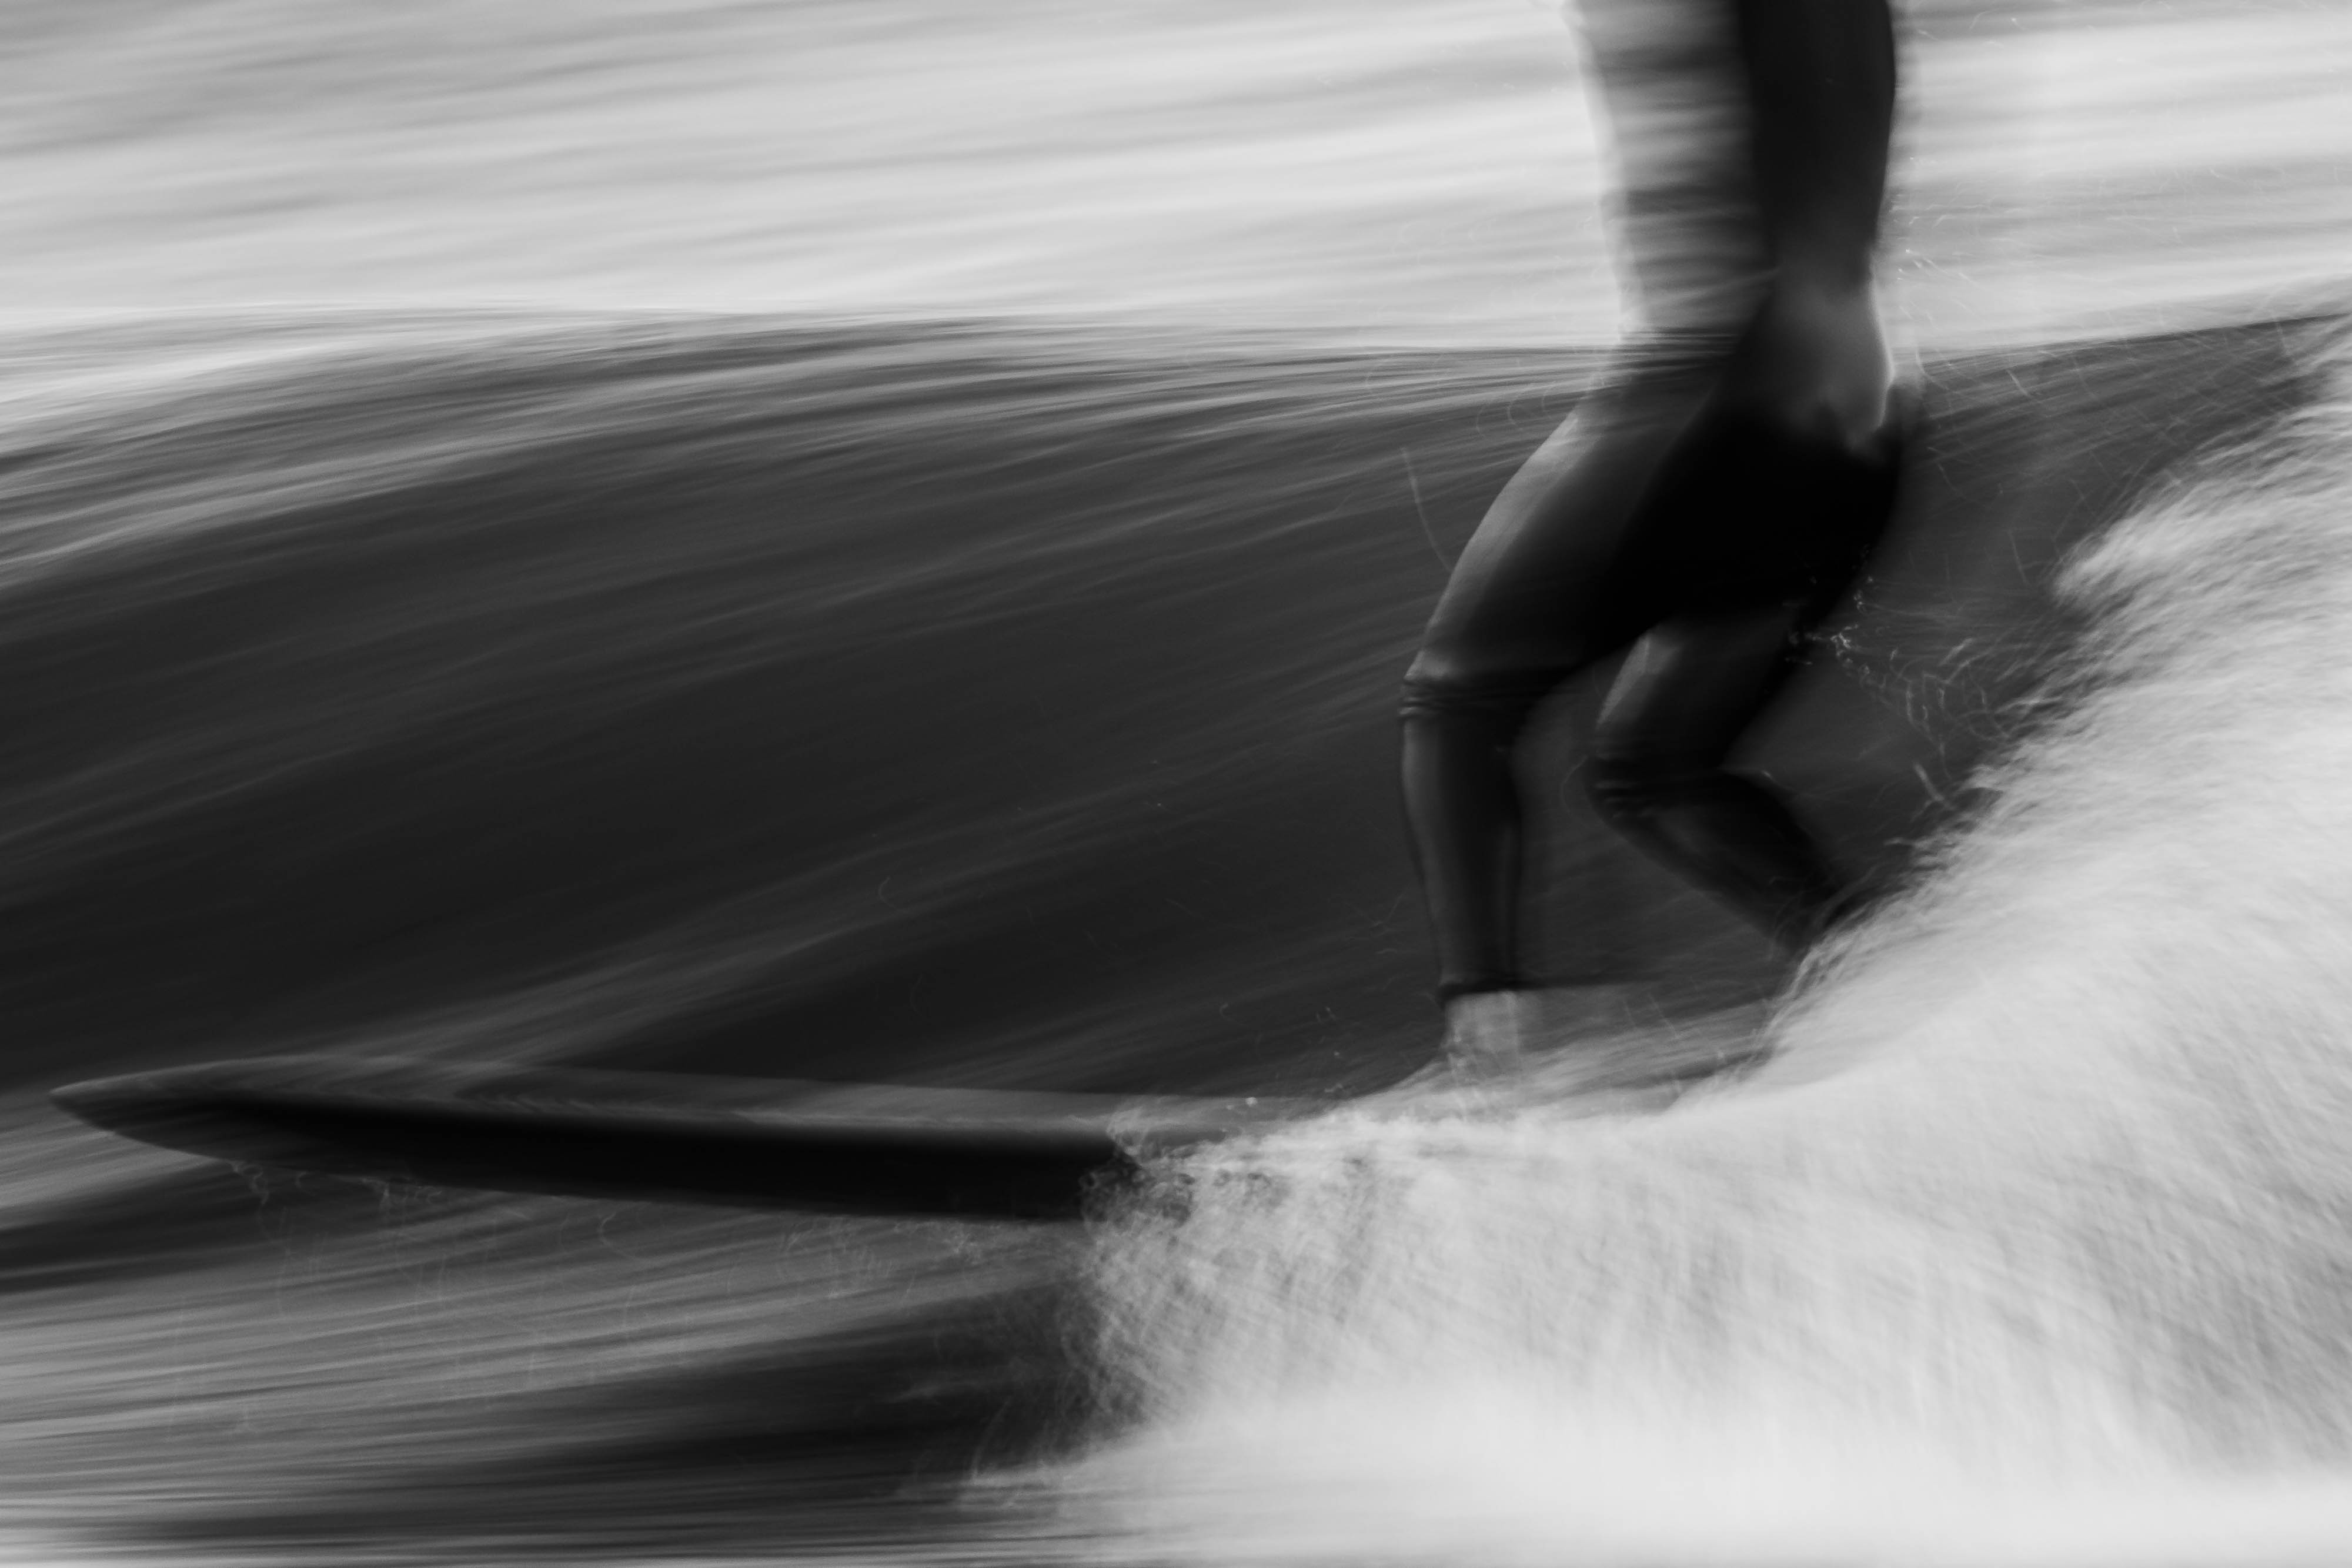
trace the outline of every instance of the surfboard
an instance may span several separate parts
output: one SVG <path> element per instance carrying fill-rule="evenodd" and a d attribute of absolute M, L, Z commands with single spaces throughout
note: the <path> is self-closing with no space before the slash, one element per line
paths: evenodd
<path fill-rule="evenodd" d="M 53 1092 L 55 1103 L 81 1120 L 131 1139 L 244 1165 L 445 1187 L 854 1214 L 1049 1220 L 1073 1218 L 1151 1157 L 1272 1124 L 1317 1109 L 1313 1103 L 1014 1092 L 537 1068 L 464 1067 L 415 1061 L 283 1057 L 216 1062 L 79 1082 Z"/>

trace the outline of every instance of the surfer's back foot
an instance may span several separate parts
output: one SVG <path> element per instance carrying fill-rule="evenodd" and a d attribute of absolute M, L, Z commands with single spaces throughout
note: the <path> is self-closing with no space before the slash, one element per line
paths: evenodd
<path fill-rule="evenodd" d="M 1457 1075 L 1483 1078 L 1511 1072 L 1523 1067 L 1533 1040 L 1535 1020 L 1532 994 L 1517 988 L 1468 992 L 1453 997 L 1444 1004 L 1445 1033 L 1444 1049 L 1445 1063 Z"/>
<path fill-rule="evenodd" d="M 1626 1035 L 1657 1020 L 1648 985 L 1637 982 L 1584 984 L 1536 989 L 1520 988 L 1483 990 L 1456 995 L 1445 1003 L 1445 1063 L 1457 1076 L 1489 1078 L 1523 1070 L 1533 1053 L 1573 1050 L 1581 1041 Z"/>
<path fill-rule="evenodd" d="M 1763 1004 L 1745 1004 L 1696 1015 L 1669 1015 L 1650 983 L 1634 981 L 1478 991 L 1447 999 L 1445 1048 L 1441 1057 L 1393 1086 L 1411 1103 L 1480 1113 L 1496 1104 L 1490 1092 L 1507 1089 L 1509 1102 L 1642 1097 L 1666 1104 L 1696 1083 L 1750 1065 L 1767 1052 Z"/>

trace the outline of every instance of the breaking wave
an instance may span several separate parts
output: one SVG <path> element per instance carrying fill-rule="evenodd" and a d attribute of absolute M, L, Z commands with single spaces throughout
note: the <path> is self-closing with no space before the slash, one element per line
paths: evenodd
<path fill-rule="evenodd" d="M 2274 438 L 2214 461 L 2078 553 L 2060 586 L 2093 628 L 2032 738 L 1996 768 L 1911 893 L 1883 909 L 1769 1019 L 1769 1063 L 1661 1111 L 1552 1097 L 1538 1080 L 1466 1109 L 1361 1111 L 1192 1161 L 1105 1239 L 1097 1265 L 1108 1365 L 1140 1425 L 1068 1482 L 1158 1548 L 1219 1560 L 1655 1562 L 2335 1560 L 2352 1516 L 2352 408 L 2341 386 Z"/>

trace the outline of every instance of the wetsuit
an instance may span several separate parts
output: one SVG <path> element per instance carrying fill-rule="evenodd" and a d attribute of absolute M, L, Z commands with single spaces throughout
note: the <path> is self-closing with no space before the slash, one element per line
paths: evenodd
<path fill-rule="evenodd" d="M 1439 946 L 1441 998 L 1523 986 L 1516 931 L 1521 811 L 1511 752 L 1534 707 L 1565 680 L 1630 649 L 1596 727 L 1586 770 L 1592 800 L 1615 828 L 1793 948 L 1804 945 L 1841 904 L 1846 890 L 1779 795 L 1727 760 L 1803 657 L 1813 632 L 1851 584 L 1894 508 L 1899 423 L 1856 434 L 1807 420 L 1778 390 L 1804 361 L 1808 317 L 1787 304 L 1792 278 L 1866 279 L 1884 186 L 1894 87 L 1893 31 L 1883 0 L 1586 0 L 1587 41 L 1618 132 L 1626 248 L 1651 324 L 1649 339 L 1528 462 L 1496 503 L 1454 572 L 1404 685 L 1405 801 Z"/>

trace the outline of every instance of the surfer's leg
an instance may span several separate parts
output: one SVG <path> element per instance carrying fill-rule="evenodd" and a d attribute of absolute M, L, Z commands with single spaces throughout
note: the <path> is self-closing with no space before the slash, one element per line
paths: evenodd
<path fill-rule="evenodd" d="M 1632 640 L 1664 611 L 1624 585 L 1609 582 L 1637 503 L 1708 386 L 1705 371 L 1668 365 L 1631 374 L 1622 385 L 1592 394 L 1518 471 L 1490 508 L 1449 580 L 1404 685 L 1402 769 L 1405 809 L 1438 948 L 1440 993 L 1459 1034 L 1500 1037 L 1516 1033 L 1510 1002 L 1468 998 L 1503 997 L 1524 985 L 1517 943 L 1522 807 L 1511 754 L 1533 709 L 1560 682 Z"/>
<path fill-rule="evenodd" d="M 1669 621 L 1637 642 L 1604 705 L 1587 764 L 1590 795 L 1605 818 L 1639 847 L 1702 888 L 1716 894 L 1790 951 L 1801 950 L 1844 893 L 1844 884 L 1780 794 L 1762 780 L 1725 765 L 1732 750 L 1795 668 L 1804 642 L 1793 609 L 1776 607 Z"/>
<path fill-rule="evenodd" d="M 1780 423 L 1718 401 L 1703 413 L 1668 456 L 1665 470 L 1639 511 L 1621 577 L 1669 581 L 1673 611 L 1637 642 L 1603 705 L 1588 761 L 1589 792 L 1606 819 L 1647 852 L 1721 897 L 1792 952 L 1806 946 L 1846 897 L 1843 885 L 1781 798 L 1760 780 L 1727 766 L 1737 744 L 1765 712 L 1811 646 L 1814 629 L 1840 601 L 1885 530 L 1896 501 L 1903 433 L 1890 424 L 1866 452 L 1852 452 L 1835 432 L 1794 435 Z"/>
<path fill-rule="evenodd" d="M 1896 76 L 1892 22 L 1885 0 L 1731 0 L 1748 112 L 1748 140 L 1758 221 L 1772 269 L 1768 288 L 1735 350 L 1713 403 L 1674 452 L 1636 522 L 1639 542 L 1680 579 L 1678 614 L 1642 640 L 1605 705 L 1590 764 L 1591 794 L 1606 816 L 1645 851 L 1726 899 L 1784 946 L 1801 949 L 1843 904 L 1844 888 L 1785 802 L 1762 781 L 1725 766 L 1734 747 L 1786 682 L 1820 617 L 1833 605 L 1883 529 L 1892 508 L 1900 434 L 1889 407 L 1893 376 L 1872 289 L 1873 259 L 1885 194 Z"/>
<path fill-rule="evenodd" d="M 1528 463 L 1491 511 L 1450 582 L 1406 685 L 1404 765 L 1406 805 L 1437 939 L 1451 1051 L 1517 1040 L 1519 808 L 1511 749 L 1534 706 L 1559 682 L 1677 612 L 1701 616 L 1652 644 L 1612 712 L 1616 743 L 1598 768 L 1612 816 L 1679 864 L 1788 929 L 1832 898 L 1834 882 L 1786 808 L 1759 785 L 1722 768 L 1732 746 L 1777 690 L 1821 597 L 1773 622 L 1690 589 L 1709 568 L 1711 517 L 1728 527 L 1761 521 L 1706 470 L 1711 454 L 1675 444 L 1706 401 L 1738 432 L 1760 423 L 1808 447 L 1830 446 L 1884 473 L 1890 366 L 1871 290 L 1871 261 L 1884 195 L 1895 83 L 1891 21 L 1885 0 L 1586 0 L 1587 46 L 1617 129 L 1631 283 L 1652 330 L 1705 342 L 1746 321 L 1737 350 L 1701 373 L 1633 382 L 1617 400 L 1595 400 Z M 1676 722 L 1672 707 L 1685 697 L 1698 707 Z"/>

